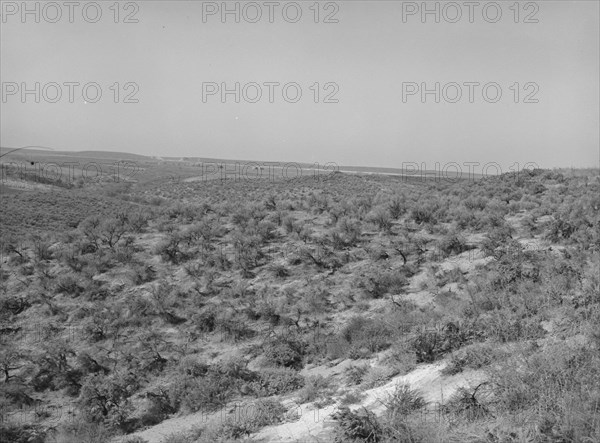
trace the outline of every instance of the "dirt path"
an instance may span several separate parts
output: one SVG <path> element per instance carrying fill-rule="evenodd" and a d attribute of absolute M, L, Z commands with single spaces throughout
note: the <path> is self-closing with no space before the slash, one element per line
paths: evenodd
<path fill-rule="evenodd" d="M 431 364 L 423 364 L 404 376 L 396 376 L 385 385 L 364 391 L 365 396 L 359 404 L 348 406 L 352 411 L 364 407 L 380 416 L 386 410 L 385 403 L 387 396 L 393 392 L 398 384 L 409 384 L 411 388 L 419 390 L 430 408 L 434 408 L 448 399 L 458 388 L 475 384 L 482 381 L 484 377 L 482 372 L 470 370 L 453 376 L 445 376 L 440 373 L 445 366 L 446 362 L 438 362 Z M 297 421 L 264 428 L 254 436 L 257 440 L 267 442 L 328 442 L 332 440 L 331 433 L 334 424 L 332 416 L 338 409 L 339 404 L 335 403 L 321 408 L 316 408 L 311 404 L 300 405 L 299 412 L 300 416 Z"/>
<path fill-rule="evenodd" d="M 203 427 L 210 423 L 221 419 L 221 412 L 209 414 L 205 412 L 198 412 L 191 414 L 172 418 L 165 420 L 158 424 L 145 430 L 137 432 L 128 436 L 120 437 L 114 440 L 113 443 L 119 443 L 124 441 L 128 438 L 134 436 L 138 436 L 146 440 L 151 443 L 160 443 L 166 439 L 169 435 L 183 433 L 192 431 L 195 427 Z"/>
<path fill-rule="evenodd" d="M 385 400 L 395 389 L 398 384 L 409 384 L 411 388 L 419 390 L 431 409 L 435 409 L 438 405 L 445 402 L 460 387 L 473 385 L 485 379 L 482 371 L 467 370 L 454 376 L 444 376 L 441 371 L 447 363 L 443 361 L 430 364 L 422 364 L 406 375 L 394 377 L 384 385 L 364 391 L 364 396 L 360 403 L 349 405 L 351 411 L 364 407 L 378 415 L 385 413 Z M 340 397 L 336 397 L 332 404 L 319 408 L 312 403 L 297 405 L 291 397 L 281 402 L 289 408 L 288 415 L 299 415 L 297 420 L 264 428 L 253 436 L 256 440 L 266 442 L 329 442 L 334 425 L 332 416 L 339 408 Z M 225 418 L 227 407 L 222 411 L 210 414 L 200 412 L 166 420 L 157 425 L 134 434 L 152 443 L 162 443 L 169 435 L 188 432 L 197 427 L 203 427 L 217 424 Z M 113 443 L 122 442 L 125 438 L 115 439 Z"/>

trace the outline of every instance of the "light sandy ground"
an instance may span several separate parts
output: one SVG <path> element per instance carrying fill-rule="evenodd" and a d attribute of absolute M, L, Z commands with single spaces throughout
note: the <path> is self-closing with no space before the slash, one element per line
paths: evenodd
<path fill-rule="evenodd" d="M 378 415 L 384 414 L 386 408 L 385 404 L 389 395 L 393 393 L 398 384 L 407 384 L 413 389 L 417 389 L 428 403 L 428 408 L 434 409 L 448 400 L 459 387 L 474 386 L 485 379 L 482 371 L 467 370 L 454 376 L 445 376 L 440 372 L 446 365 L 445 361 L 422 365 L 405 375 L 393 377 L 387 384 L 363 392 L 364 396 L 360 402 L 349 406 L 352 411 L 364 407 Z M 288 409 L 287 416 L 298 416 L 296 420 L 264 428 L 252 437 L 257 440 L 265 442 L 327 442 L 332 441 L 331 433 L 334 426 L 333 414 L 339 409 L 340 397 L 334 398 L 334 403 L 318 408 L 312 403 L 298 405 L 291 396 L 281 401 Z M 155 426 L 133 434 L 145 439 L 151 443 L 161 443 L 171 434 L 187 432 L 197 427 L 207 426 L 221 422 L 232 407 L 231 405 L 221 411 L 210 414 L 200 412 L 166 420 Z M 331 368 L 331 373 L 335 374 L 350 361 L 346 360 Z M 114 441 L 119 443 L 125 439 L 121 438 Z"/>
<path fill-rule="evenodd" d="M 132 434 L 140 437 L 151 443 L 159 443 L 163 441 L 170 435 L 184 432 L 188 432 L 197 427 L 204 427 L 210 422 L 221 419 L 221 412 L 210 414 L 202 412 L 195 413 L 180 417 L 176 417 L 165 420 L 159 424 L 143 431 Z M 122 442 L 127 439 L 123 437 L 114 440 L 114 442 Z"/>
<path fill-rule="evenodd" d="M 522 219 L 525 215 L 523 212 L 512 216 L 507 216 L 506 221 L 516 230 L 516 239 L 521 245 L 525 251 L 541 251 L 545 250 L 555 255 L 561 256 L 565 248 L 564 246 L 550 243 L 549 241 L 542 239 L 540 235 L 538 235 L 531 237 L 526 234 L 522 224 Z M 541 224 L 549 222 L 554 218 L 550 215 L 545 215 L 537 219 L 537 223 Z"/>
<path fill-rule="evenodd" d="M 406 375 L 395 377 L 385 385 L 364 391 L 365 396 L 359 404 L 348 406 L 352 411 L 364 407 L 380 416 L 386 409 L 385 403 L 388 396 L 393 393 L 398 384 L 409 384 L 411 388 L 419 390 L 427 402 L 429 407 L 433 408 L 447 400 L 459 387 L 474 385 L 485 379 L 481 371 L 468 371 L 452 376 L 443 376 L 440 371 L 444 368 L 446 362 L 437 362 L 432 364 L 425 364 L 421 365 Z M 299 419 L 295 422 L 266 427 L 252 437 L 265 442 L 327 442 L 332 441 L 331 433 L 334 423 L 332 416 L 338 409 L 338 404 L 334 404 L 319 408 L 314 408 L 312 404 L 301 405 L 299 409 Z"/>

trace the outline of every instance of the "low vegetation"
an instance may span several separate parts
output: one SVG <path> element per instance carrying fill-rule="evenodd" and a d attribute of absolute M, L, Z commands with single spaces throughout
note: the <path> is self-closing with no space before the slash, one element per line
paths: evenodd
<path fill-rule="evenodd" d="M 173 417 L 194 413 L 222 414 L 218 424 L 166 438 L 167 442 L 235 441 L 249 437 L 265 427 L 293 421 L 287 400 L 324 406 L 341 399 L 335 415 L 335 441 L 600 442 L 600 182 L 597 177 L 538 170 L 471 181 L 425 182 L 394 177 L 334 174 L 316 179 L 177 182 L 151 180 L 110 188 L 99 184 L 61 187 L 59 192 L 25 191 L 2 195 L 0 286 L 0 442 L 102 442 L 120 438 L 130 443 L 144 441 L 134 434 Z M 361 405 L 363 391 L 383 385 L 421 365 L 444 362 L 443 376 L 452 377 L 475 371 L 486 379 L 475 386 L 463 386 L 441 405 L 430 405 L 418 389 L 401 384 L 382 401 L 386 413 L 378 415 Z M 305 372 L 312 368 L 326 368 L 351 360 L 336 377 Z M 248 402 L 254 408 L 249 417 L 223 413 Z M 436 407 L 438 420 L 425 418 Z"/>

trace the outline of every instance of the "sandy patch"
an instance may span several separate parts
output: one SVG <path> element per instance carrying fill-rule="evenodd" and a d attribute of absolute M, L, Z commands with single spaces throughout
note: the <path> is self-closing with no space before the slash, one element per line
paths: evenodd
<path fill-rule="evenodd" d="M 421 365 L 406 375 L 394 377 L 387 384 L 362 392 L 365 396 L 360 403 L 349 406 L 352 411 L 364 407 L 380 416 L 386 409 L 385 403 L 388 396 L 393 393 L 398 384 L 408 384 L 414 389 L 418 389 L 428 403 L 428 407 L 434 409 L 447 400 L 460 387 L 473 385 L 484 380 L 483 372 L 470 370 L 453 376 L 442 376 L 441 371 L 445 366 L 446 362 L 438 362 L 431 364 Z M 253 436 L 261 441 L 268 442 L 326 442 L 331 441 L 331 433 L 334 426 L 333 415 L 340 407 L 337 403 L 318 408 L 311 404 L 300 405 L 298 409 L 300 416 L 297 421 L 264 428 Z"/>

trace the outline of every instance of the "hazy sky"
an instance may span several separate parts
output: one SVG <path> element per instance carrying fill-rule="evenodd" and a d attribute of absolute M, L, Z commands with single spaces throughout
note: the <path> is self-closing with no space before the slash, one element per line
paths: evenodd
<path fill-rule="evenodd" d="M 441 10 L 438 24 L 434 13 L 421 17 L 421 2 L 366 1 L 332 2 L 273 2 L 273 6 L 260 2 L 226 2 L 229 9 L 239 7 L 240 19 L 236 24 L 234 13 L 221 17 L 222 2 L 149 1 L 121 3 L 116 24 L 113 2 L 99 2 L 102 15 L 95 24 L 95 6 L 79 1 L 71 13 L 63 3 L 29 2 L 27 7 L 40 10 L 39 24 L 34 13 L 22 16 L 21 2 L 1 2 L 1 146 L 39 145 L 68 150 L 116 150 L 151 155 L 188 156 L 399 167 L 405 162 L 425 162 L 429 169 L 437 162 L 497 162 L 504 166 L 534 162 L 542 167 L 599 165 L 599 1 L 557 1 L 521 2 L 517 9 L 512 1 L 498 1 L 502 15 L 496 22 L 497 7 L 481 1 L 471 12 L 465 2 L 427 2 L 428 8 Z M 234 93 L 202 96 L 214 84 L 234 90 L 236 81 L 240 84 L 239 104 Z M 100 86 L 103 96 L 94 104 L 95 89 L 92 84 L 84 97 L 81 86 L 93 82 Z M 23 86 L 34 91 L 36 82 L 40 83 L 40 104 L 33 93 L 21 97 Z M 295 104 L 296 89 L 290 85 L 283 96 L 283 85 L 296 82 L 303 94 Z M 71 104 L 67 82 L 77 82 Z M 134 92 L 138 103 L 123 103 L 127 94 Z M 264 82 L 279 82 L 273 88 L 273 104 L 269 100 L 269 86 Z M 251 83 L 259 83 L 263 96 L 254 104 L 257 90 Z M 439 103 L 435 103 L 435 82 L 440 84 Z M 423 98 L 420 91 L 422 85 L 433 91 Z M 323 103 L 331 92 L 338 103 Z M 139 23 L 122 23 L 128 14 Z M 298 4 L 303 16 L 294 24 Z M 502 97 L 492 104 L 499 85 Z M 54 81 L 60 85 L 62 96 L 58 98 Z M 263 17 L 255 22 L 259 6 Z M 324 23 L 326 16 L 338 23 Z M 120 93 L 115 104 L 115 89 Z"/>

